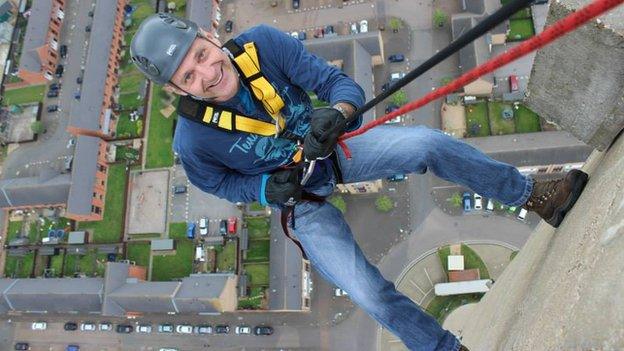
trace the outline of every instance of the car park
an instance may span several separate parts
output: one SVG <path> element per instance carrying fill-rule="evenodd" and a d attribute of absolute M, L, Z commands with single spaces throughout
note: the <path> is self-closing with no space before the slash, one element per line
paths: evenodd
<path fill-rule="evenodd" d="M 486 208 L 487 211 L 492 212 L 494 209 L 494 203 L 493 199 L 488 199 L 487 205 Z"/>
<path fill-rule="evenodd" d="M 350 32 L 351 34 L 355 34 L 359 33 L 357 25 L 357 23 L 351 23 L 350 28 Z"/>
<path fill-rule="evenodd" d="M 272 335 L 274 331 L 272 327 L 270 326 L 256 326 L 254 329 L 254 334 L 260 336 L 265 336 Z"/>
<path fill-rule="evenodd" d="M 207 218 L 206 217 L 202 217 L 199 221 L 199 229 L 200 235 L 204 236 L 208 234 L 208 229 L 209 223 Z"/>
<path fill-rule="evenodd" d="M 188 239 L 194 239 L 195 235 L 195 230 L 196 224 L 193 222 L 187 222 L 187 226 L 186 235 Z"/>
<path fill-rule="evenodd" d="M 368 32 L 368 22 L 367 20 L 364 20 L 360 21 L 360 32 L 362 33 L 364 33 Z"/>
<path fill-rule="evenodd" d="M 97 329 L 95 324 L 91 322 L 84 322 L 80 324 L 80 330 L 83 331 L 96 331 L 96 329 Z"/>
<path fill-rule="evenodd" d="M 60 52 L 61 58 L 65 58 L 67 54 L 67 46 L 65 45 L 61 45 L 60 48 Z"/>
<path fill-rule="evenodd" d="M 67 331 L 73 331 L 77 330 L 78 327 L 76 323 L 74 322 L 68 322 L 64 324 L 64 330 Z"/>
<path fill-rule="evenodd" d="M 474 196 L 474 209 L 477 210 L 482 210 L 482 197 L 478 194 L 475 193 Z"/>
<path fill-rule="evenodd" d="M 226 235 L 227 233 L 227 220 L 223 219 L 220 221 L 219 230 L 220 234 L 222 235 Z"/>
<path fill-rule="evenodd" d="M 237 231 L 237 218 L 235 217 L 229 217 L 227 223 L 227 230 L 229 234 L 235 234 Z"/>
<path fill-rule="evenodd" d="M 132 325 L 122 324 L 120 324 L 116 326 L 116 332 L 119 333 L 131 333 L 134 329 Z"/>
<path fill-rule="evenodd" d="M 462 198 L 463 198 L 462 202 L 464 211 L 467 212 L 471 211 L 472 207 L 471 202 L 471 198 L 470 193 L 466 192 L 464 192 Z"/>
<path fill-rule="evenodd" d="M 40 322 L 36 322 L 32 323 L 31 329 L 34 330 L 46 330 L 47 328 L 47 323 L 42 321 L 38 321 Z"/>
<path fill-rule="evenodd" d="M 49 113 L 58 111 L 58 105 L 49 105 L 47 108 L 47 112 Z"/>
<path fill-rule="evenodd" d="M 158 332 L 161 333 L 173 333 L 174 329 L 174 326 L 171 324 L 162 324 L 158 325 Z"/>
<path fill-rule="evenodd" d="M 216 326 L 215 327 L 215 334 L 228 334 L 230 330 L 229 326 L 227 325 L 218 325 Z"/>
<path fill-rule="evenodd" d="M 233 21 L 229 20 L 227 20 L 225 24 L 225 29 L 226 33 L 231 33 L 233 29 Z"/>
<path fill-rule="evenodd" d="M 14 345 L 14 350 L 21 351 L 30 350 L 30 347 L 28 343 L 24 342 L 19 342 Z"/>
<path fill-rule="evenodd" d="M 193 331 L 193 327 L 190 325 L 177 325 L 176 328 L 176 332 L 182 334 L 191 334 Z"/>
<path fill-rule="evenodd" d="M 242 325 L 240 326 L 236 326 L 235 329 L 235 333 L 240 335 L 244 335 L 251 334 L 251 327 L 250 327 L 246 325 Z"/>
<path fill-rule="evenodd" d="M 182 194 L 187 192 L 187 186 L 183 185 L 175 185 L 174 187 L 173 185 L 173 190 L 174 194 Z"/>
<path fill-rule="evenodd" d="M 151 325 L 147 324 L 139 324 L 136 331 L 138 333 L 147 333 L 145 334 L 151 333 L 152 329 Z"/>
<path fill-rule="evenodd" d="M 108 322 L 103 322 L 99 323 L 99 330 L 102 331 L 111 331 L 112 329 L 112 324 Z"/>
<path fill-rule="evenodd" d="M 405 58 L 403 54 L 393 54 L 395 55 L 390 55 L 388 58 L 389 61 L 395 63 L 399 62 L 403 62 L 405 59 Z"/>
<path fill-rule="evenodd" d="M 50 98 L 54 98 L 59 96 L 59 91 L 57 90 L 49 90 L 47 94 L 47 97 Z"/>
<path fill-rule="evenodd" d="M 212 327 L 209 325 L 199 325 L 194 328 L 194 332 L 198 334 L 212 334 Z"/>
<path fill-rule="evenodd" d="M 527 213 L 527 210 L 525 208 L 521 208 L 519 213 L 517 217 L 517 219 L 521 221 L 525 221 Z"/>

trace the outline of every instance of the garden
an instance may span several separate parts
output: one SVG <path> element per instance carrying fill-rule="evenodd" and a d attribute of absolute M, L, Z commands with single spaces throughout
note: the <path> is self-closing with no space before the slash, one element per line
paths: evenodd
<path fill-rule="evenodd" d="M 541 131 L 540 119 L 538 115 L 522 104 L 516 103 L 506 103 L 498 101 L 481 101 L 477 103 L 465 105 L 467 132 L 467 137 L 480 137 L 492 135 L 501 135 L 519 133 L 528 133 Z"/>
<path fill-rule="evenodd" d="M 266 290 L 269 285 L 269 269 L 270 247 L 270 223 L 268 218 L 262 217 L 249 217 L 244 219 L 247 225 L 249 237 L 249 246 L 243 261 L 243 273 L 248 277 L 249 296 L 239 299 L 239 309 L 261 309 L 266 301 Z"/>
<path fill-rule="evenodd" d="M 21 87 L 23 88 L 9 89 L 5 90 L 3 96 L 2 105 L 6 106 L 13 105 L 18 105 L 31 103 L 42 102 L 45 93 L 46 85 L 31 85 L 33 86 Z"/>
<path fill-rule="evenodd" d="M 177 116 L 174 112 L 169 118 L 160 113 L 168 104 L 177 105 L 177 97 L 172 102 L 169 98 L 169 94 L 165 92 L 161 86 L 153 86 L 151 101 L 152 101 L 148 132 L 146 160 L 145 167 L 152 168 L 171 167 L 173 164 L 173 152 L 172 148 L 174 129 L 174 121 Z"/>
<path fill-rule="evenodd" d="M 151 281 L 169 281 L 186 277 L 192 273 L 195 247 L 194 242 L 186 237 L 186 223 L 171 223 L 169 227 L 169 238 L 175 240 L 175 255 L 164 255 L 152 256 Z"/>

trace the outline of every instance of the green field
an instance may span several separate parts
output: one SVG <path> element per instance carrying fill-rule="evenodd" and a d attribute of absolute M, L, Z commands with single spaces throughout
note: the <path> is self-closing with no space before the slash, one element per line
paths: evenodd
<path fill-rule="evenodd" d="M 178 222 L 180 223 L 171 223 L 169 227 L 169 238 L 176 239 L 183 239 L 188 240 L 186 236 L 186 223 L 182 222 Z M 198 228 L 196 228 L 196 232 L 198 232 Z"/>
<path fill-rule="evenodd" d="M 480 102 L 478 103 L 465 106 L 466 113 L 466 117 L 467 133 L 469 137 L 475 137 L 490 136 L 490 129 L 487 112 L 487 102 Z"/>
<path fill-rule="evenodd" d="M 233 241 L 228 241 L 225 246 L 216 246 L 217 258 L 216 267 L 218 272 L 233 272 L 236 270 L 237 250 L 237 244 Z"/>
<path fill-rule="evenodd" d="M 147 149 L 146 162 L 145 164 L 146 168 L 152 168 L 169 167 L 173 165 L 173 152 L 172 148 L 174 121 L 175 113 L 169 118 L 165 118 L 159 111 L 165 107 L 165 101 L 162 100 L 161 95 L 162 87 L 154 85 L 153 91 L 151 97 L 152 102 L 148 132 Z M 174 106 L 177 106 L 177 102 L 174 102 Z"/>
<path fill-rule="evenodd" d="M 12 105 L 18 105 L 36 102 L 42 102 L 45 94 L 46 85 L 35 85 L 16 89 L 6 90 L 4 93 L 4 97 L 1 103 L 5 106 Z"/>
<path fill-rule="evenodd" d="M 528 18 L 529 19 L 509 19 L 509 26 L 510 30 L 506 38 L 510 41 L 520 41 L 525 40 L 531 37 L 535 34 L 534 32 L 534 28 L 532 19 Z"/>
<path fill-rule="evenodd" d="M 16 278 L 26 278 L 30 277 L 33 269 L 34 263 L 34 252 L 31 252 L 26 255 L 22 257 L 10 256 L 6 255 L 5 264 L 5 277 L 12 277 L 14 273 Z"/>
<path fill-rule="evenodd" d="M 59 255 L 51 256 L 50 259 L 50 269 L 54 269 L 56 278 L 57 277 L 61 277 L 60 276 L 62 272 L 62 268 L 65 255 L 62 251 Z"/>
<path fill-rule="evenodd" d="M 476 268 L 479 269 L 480 275 L 480 279 L 490 279 L 489 272 L 485 264 L 477 253 L 468 246 L 463 244 L 461 246 L 461 251 L 464 256 L 464 269 L 472 269 Z"/>
<path fill-rule="evenodd" d="M 152 272 L 151 281 L 170 281 L 174 279 L 188 277 L 192 272 L 192 268 L 194 252 L 194 244 L 187 240 L 176 240 L 176 255 L 158 256 L 154 256 L 152 263 Z"/>
<path fill-rule="evenodd" d="M 77 227 L 81 230 L 88 230 L 92 233 L 93 239 L 92 241 L 96 243 L 116 243 L 120 241 L 122 231 L 125 202 L 125 194 L 126 178 L 125 165 L 121 164 L 117 164 L 108 166 L 108 175 L 106 189 L 106 196 L 104 214 L 103 220 L 94 222 L 79 222 Z"/>
<path fill-rule="evenodd" d="M 247 251 L 245 262 L 269 262 L 269 257 L 270 241 L 268 240 L 249 240 L 249 248 Z"/>
<path fill-rule="evenodd" d="M 260 286 L 269 286 L 269 263 L 248 263 L 243 265 L 245 271 L 249 279 L 249 285 L 253 287 Z"/>
<path fill-rule="evenodd" d="M 248 228 L 249 240 L 257 239 L 265 239 L 270 237 L 270 228 L 269 219 L 262 217 L 246 217 L 245 220 L 247 224 Z"/>
<path fill-rule="evenodd" d="M 139 137 L 140 133 L 138 126 L 138 121 L 142 119 L 135 121 L 130 121 L 130 112 L 122 112 L 119 117 L 117 121 L 116 130 L 116 138 L 128 138 Z"/>
<path fill-rule="evenodd" d="M 126 258 L 131 261 L 133 261 L 138 265 L 148 267 L 149 263 L 150 251 L 150 243 L 128 243 L 126 249 Z"/>
<path fill-rule="evenodd" d="M 524 133 L 537 132 L 541 131 L 541 128 L 539 116 L 534 112 L 525 106 L 521 104 L 514 110 L 514 114 L 516 125 L 516 133 Z"/>
<path fill-rule="evenodd" d="M 23 223 L 23 221 L 15 221 L 11 222 L 11 220 L 8 225 L 7 234 L 7 240 L 9 241 L 18 237 L 21 232 Z"/>
<path fill-rule="evenodd" d="M 488 116 L 490 125 L 491 135 L 496 135 L 513 134 L 515 131 L 515 123 L 513 117 L 508 119 L 503 118 L 502 113 L 504 109 L 514 110 L 512 105 L 499 102 L 494 102 L 492 101 L 488 103 Z"/>

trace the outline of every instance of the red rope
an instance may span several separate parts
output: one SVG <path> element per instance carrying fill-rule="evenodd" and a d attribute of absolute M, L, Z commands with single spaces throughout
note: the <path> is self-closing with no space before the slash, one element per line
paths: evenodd
<path fill-rule="evenodd" d="M 507 52 L 489 60 L 481 65 L 473 69 L 446 85 L 429 93 L 420 99 L 407 104 L 400 108 L 378 119 L 367 124 L 361 128 L 352 132 L 346 133 L 339 139 L 342 141 L 364 133 L 372 128 L 382 124 L 391 119 L 421 107 L 432 101 L 451 93 L 466 85 L 480 77 L 497 69 L 529 53 L 545 46 L 556 39 L 566 34 L 579 27 L 593 18 L 621 4 L 624 0 L 596 0 L 588 5 L 549 26 L 541 33 L 513 48 Z M 351 155 L 343 142 L 341 146 L 347 155 Z"/>

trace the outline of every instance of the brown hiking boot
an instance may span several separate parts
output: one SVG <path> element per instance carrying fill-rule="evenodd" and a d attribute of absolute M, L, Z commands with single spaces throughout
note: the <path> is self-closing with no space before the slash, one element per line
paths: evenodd
<path fill-rule="evenodd" d="M 459 351 L 469 351 L 469 350 L 466 346 L 462 345 L 460 345 Z"/>
<path fill-rule="evenodd" d="M 543 182 L 535 182 L 532 193 L 524 206 L 527 210 L 536 212 L 541 218 L 554 227 L 558 227 L 563 220 L 568 211 L 572 208 L 586 185 L 588 178 L 587 174 L 578 170 L 572 170 L 562 179 Z"/>

